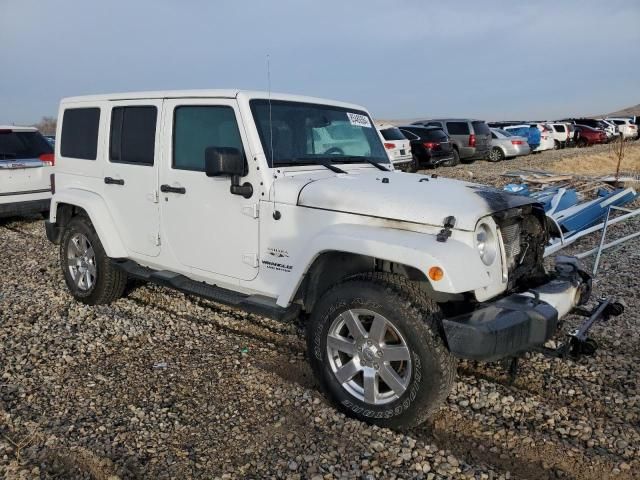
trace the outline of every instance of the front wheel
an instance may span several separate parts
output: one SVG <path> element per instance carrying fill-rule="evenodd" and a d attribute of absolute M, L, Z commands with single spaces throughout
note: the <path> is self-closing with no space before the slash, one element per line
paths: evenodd
<path fill-rule="evenodd" d="M 329 290 L 319 301 L 311 316 L 308 334 L 309 357 L 312 368 L 330 397 L 346 414 L 369 423 L 392 428 L 407 428 L 420 424 L 445 401 L 455 378 L 456 364 L 437 331 L 437 324 L 442 315 L 437 305 L 425 297 L 417 286 L 403 277 L 382 273 L 371 273 L 351 278 Z"/>

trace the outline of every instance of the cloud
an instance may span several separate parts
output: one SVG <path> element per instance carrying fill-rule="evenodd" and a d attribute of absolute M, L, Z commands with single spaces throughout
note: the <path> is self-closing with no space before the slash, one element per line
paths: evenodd
<path fill-rule="evenodd" d="M 640 39 L 640 6 L 637 2 L 557 1 L 520 2 L 476 1 L 438 2 L 399 0 L 318 1 L 304 0 L 260 1 L 151 0 L 95 2 L 72 0 L 44 2 L 0 0 L 0 38 L 3 48 L 0 54 L 0 121 L 33 122 L 41 116 L 55 114 L 60 97 L 89 93 L 177 88 L 232 87 L 266 89 L 266 54 L 271 56 L 273 90 L 335 98 L 364 104 L 380 117 L 403 118 L 430 115 L 471 115 L 484 118 L 545 117 L 598 112 L 640 101 L 637 88 L 640 66 L 631 59 Z"/>

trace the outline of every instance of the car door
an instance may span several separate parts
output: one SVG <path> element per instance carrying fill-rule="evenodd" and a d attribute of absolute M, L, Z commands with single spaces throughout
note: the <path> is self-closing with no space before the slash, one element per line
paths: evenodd
<path fill-rule="evenodd" d="M 251 158 L 246 137 L 235 99 L 183 99 L 166 101 L 163 120 L 167 145 L 160 174 L 161 194 L 161 216 L 163 244 L 167 246 L 184 269 L 205 275 L 212 273 L 233 279 L 250 280 L 256 277 L 258 270 L 259 229 L 258 218 L 258 201 L 255 195 L 248 199 L 230 192 L 230 177 L 207 177 L 205 173 L 205 149 L 209 147 L 233 147 L 244 153 L 246 159 Z M 248 174 L 240 181 L 254 184 L 260 180 L 252 177 L 257 172 L 247 170 Z"/>
<path fill-rule="evenodd" d="M 107 159 L 104 170 L 104 196 L 110 212 L 123 242 L 133 258 L 156 257 L 160 252 L 158 191 L 159 128 L 162 100 L 140 100 L 121 102 L 117 101 L 111 102 L 107 112 L 109 120 L 106 155 Z"/>

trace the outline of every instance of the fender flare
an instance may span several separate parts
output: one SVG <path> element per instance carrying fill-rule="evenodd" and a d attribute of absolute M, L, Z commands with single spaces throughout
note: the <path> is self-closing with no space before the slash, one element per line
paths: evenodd
<path fill-rule="evenodd" d="M 70 188 L 55 193 L 51 201 L 50 218 L 50 223 L 56 223 L 58 204 L 66 204 L 81 208 L 87 213 L 108 257 L 113 258 L 124 258 L 129 255 L 118 233 L 116 226 L 102 197 L 95 193 L 87 190 L 76 188 Z"/>
<path fill-rule="evenodd" d="M 385 228 L 351 224 L 333 225 L 315 236 L 301 254 L 294 259 L 291 275 L 292 279 L 278 297 L 277 304 L 284 307 L 288 306 L 293 299 L 306 274 L 318 256 L 327 252 L 341 252 L 363 255 L 411 266 L 425 273 L 433 266 L 440 266 L 444 272 L 444 279 L 435 282 L 428 279 L 434 291 L 446 293 L 462 293 L 489 285 L 490 281 L 485 267 L 476 251 L 468 245 L 450 238 L 445 242 L 438 242 L 434 235 L 391 228 Z"/>

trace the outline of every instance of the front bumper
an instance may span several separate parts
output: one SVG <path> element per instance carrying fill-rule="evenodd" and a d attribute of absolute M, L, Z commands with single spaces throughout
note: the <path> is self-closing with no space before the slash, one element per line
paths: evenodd
<path fill-rule="evenodd" d="M 578 269 L 576 260 L 559 257 L 556 268 L 559 273 L 554 279 L 543 285 L 524 293 L 513 294 L 490 303 L 485 303 L 472 312 L 443 320 L 442 324 L 449 349 L 454 356 L 473 360 L 492 361 L 516 355 L 542 345 L 555 334 L 558 327 L 559 320 L 575 308 L 588 300 L 591 284 L 589 276 Z"/>

